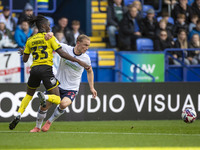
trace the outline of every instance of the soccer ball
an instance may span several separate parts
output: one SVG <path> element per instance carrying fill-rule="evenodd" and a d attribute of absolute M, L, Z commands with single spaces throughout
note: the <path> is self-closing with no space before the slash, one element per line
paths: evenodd
<path fill-rule="evenodd" d="M 182 112 L 181 116 L 184 122 L 188 123 L 192 123 L 194 120 L 195 122 L 195 120 L 197 116 L 196 112 L 194 112 L 196 111 L 191 108 L 187 108 L 183 111 Z"/>

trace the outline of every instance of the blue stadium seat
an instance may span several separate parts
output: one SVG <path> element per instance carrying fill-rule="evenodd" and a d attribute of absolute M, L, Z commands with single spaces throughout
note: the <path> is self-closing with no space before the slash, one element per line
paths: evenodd
<path fill-rule="evenodd" d="M 133 1 L 136 1 L 134 0 L 124 0 L 124 5 L 127 6 L 131 4 L 132 4 Z"/>
<path fill-rule="evenodd" d="M 154 49 L 154 45 L 152 40 L 148 38 L 140 38 L 136 40 L 137 50 L 140 51 L 152 51 Z"/>
<path fill-rule="evenodd" d="M 90 56 L 91 62 L 92 67 L 97 67 L 97 62 L 98 64 L 97 59 L 97 51 L 93 51 L 92 50 L 85 52 Z"/>
<path fill-rule="evenodd" d="M 193 0 L 188 0 L 188 5 L 192 6 L 193 2 L 195 1 Z"/>
<path fill-rule="evenodd" d="M 13 17 L 14 20 L 17 25 L 18 22 L 18 18 L 17 17 Z"/>
<path fill-rule="evenodd" d="M 172 24 L 174 24 L 174 19 L 171 17 L 169 17 L 168 22 Z M 162 18 L 161 16 L 159 17 L 157 17 L 157 18 L 158 23 Z"/>
<path fill-rule="evenodd" d="M 51 29 L 54 25 L 54 19 L 52 17 L 46 16 L 44 17 L 48 19 L 50 23 L 50 24 Z"/>
<path fill-rule="evenodd" d="M 148 9 L 149 11 L 149 9 L 153 9 L 155 8 L 151 5 L 143 5 L 143 17 L 146 17 Z"/>

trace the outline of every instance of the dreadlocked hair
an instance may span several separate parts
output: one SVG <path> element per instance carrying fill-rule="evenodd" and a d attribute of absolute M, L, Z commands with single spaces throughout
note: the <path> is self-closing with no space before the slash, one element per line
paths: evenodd
<path fill-rule="evenodd" d="M 43 29 L 42 28 L 42 25 L 47 23 L 48 22 L 48 18 L 47 20 L 43 15 L 40 15 L 36 16 L 30 16 L 27 18 L 27 22 L 28 21 L 30 26 L 33 27 L 35 24 L 38 29 L 39 30 Z"/>

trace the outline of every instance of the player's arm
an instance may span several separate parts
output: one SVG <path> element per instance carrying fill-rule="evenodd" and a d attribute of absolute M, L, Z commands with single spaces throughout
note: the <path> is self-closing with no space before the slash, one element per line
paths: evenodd
<path fill-rule="evenodd" d="M 76 62 L 78 63 L 86 69 L 86 70 L 90 68 L 90 66 L 76 58 L 73 57 L 67 53 L 63 50 L 62 49 L 61 47 L 57 49 L 56 48 L 58 43 L 54 41 L 53 40 L 54 39 L 56 38 L 54 37 L 52 32 L 48 32 L 50 33 L 45 34 L 45 40 L 52 40 L 52 41 L 53 45 L 53 48 L 57 50 L 55 51 L 63 58 L 67 59 L 71 61 Z"/>
<path fill-rule="evenodd" d="M 29 54 L 24 54 L 24 49 L 20 48 L 19 50 L 18 48 L 18 52 L 20 55 L 21 57 L 23 54 L 23 62 L 27 62 L 29 58 Z"/>
<path fill-rule="evenodd" d="M 18 51 L 21 51 L 21 54 L 23 54 L 23 62 L 25 62 L 25 64 L 28 60 L 31 52 L 29 46 L 28 47 L 28 42 L 27 40 L 24 50 L 23 49 Z"/>
<path fill-rule="evenodd" d="M 82 66 L 87 70 L 91 67 L 85 63 L 84 62 L 79 60 L 79 59 L 76 58 L 71 56 L 71 55 L 67 53 L 63 50 L 61 49 L 63 48 L 60 48 L 55 51 L 63 58 L 67 59 L 71 61 L 76 62 L 80 64 Z"/>
<path fill-rule="evenodd" d="M 87 71 L 86 69 L 87 73 L 87 77 L 90 89 L 90 90 L 92 94 L 94 99 L 97 95 L 97 92 L 94 87 L 94 75 L 92 67 L 90 67 Z"/>
<path fill-rule="evenodd" d="M 23 57 L 23 62 L 25 62 L 25 64 L 28 60 L 30 55 L 29 54 L 25 54 L 24 52 Z"/>

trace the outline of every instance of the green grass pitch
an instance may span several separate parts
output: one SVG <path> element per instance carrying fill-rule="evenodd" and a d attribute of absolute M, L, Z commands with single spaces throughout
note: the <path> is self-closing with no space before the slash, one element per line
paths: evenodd
<path fill-rule="evenodd" d="M 30 129 L 31 129 L 35 126 L 35 122 L 20 122 L 14 130 L 8 130 L 8 123 L 0 123 L 0 150 L 8 149 L 12 150 L 17 149 L 33 149 L 31 150 L 40 149 L 66 149 L 71 148 L 78 149 L 83 148 L 83 150 L 86 148 L 95 149 L 102 148 L 106 149 L 119 148 L 123 149 L 132 148 L 154 148 L 158 147 L 162 148 L 166 147 L 175 148 L 182 148 L 195 149 L 200 149 L 200 121 L 196 120 L 194 123 L 188 124 L 185 123 L 181 120 L 165 120 L 161 121 L 88 121 L 66 122 L 54 122 L 48 132 L 33 133 L 29 133 Z"/>

